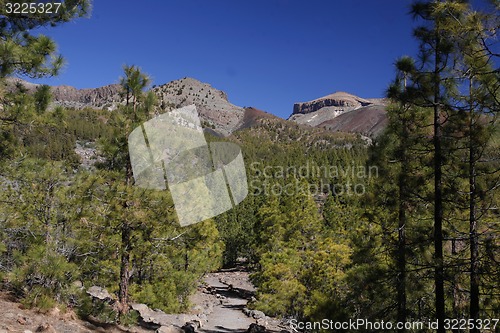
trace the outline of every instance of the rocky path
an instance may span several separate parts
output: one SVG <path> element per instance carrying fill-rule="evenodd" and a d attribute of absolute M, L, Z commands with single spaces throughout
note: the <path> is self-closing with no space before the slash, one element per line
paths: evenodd
<path fill-rule="evenodd" d="M 179 333 L 194 332 L 207 333 L 225 333 L 260 332 L 270 332 L 282 332 L 285 327 L 277 320 L 267 317 L 262 312 L 248 309 L 247 305 L 256 292 L 250 281 L 248 272 L 234 269 L 207 274 L 195 293 L 190 300 L 193 305 L 189 313 L 177 314 L 167 314 L 158 310 L 153 310 L 144 304 L 133 304 L 132 308 L 139 312 L 140 316 L 149 329 L 137 326 L 129 327 L 123 327 L 119 325 L 107 325 L 99 327 L 87 322 L 77 319 L 76 314 L 71 311 L 62 314 L 57 308 L 47 313 L 40 313 L 34 310 L 26 310 L 6 293 L 0 293 L 0 333 L 13 332 L 27 333 L 38 332 L 57 333 L 61 332 L 82 333 L 100 332 L 121 333 L 125 332 L 134 333 Z M 89 287 L 88 292 L 92 291 L 92 296 L 99 298 L 103 295 Z M 249 330 L 252 324 L 261 325 Z M 191 325 L 191 330 L 187 326 Z"/>
<path fill-rule="evenodd" d="M 249 299 L 255 290 L 249 281 L 248 273 L 239 271 L 227 271 L 225 272 L 211 273 L 204 277 L 204 287 L 199 290 L 193 297 L 191 301 L 196 304 L 205 304 L 206 316 L 206 321 L 198 331 L 207 333 L 218 332 L 245 332 L 252 323 L 256 323 L 256 319 L 248 316 L 243 312 Z"/>
<path fill-rule="evenodd" d="M 137 311 L 144 322 L 160 326 L 156 333 L 191 333 L 195 332 L 208 333 L 232 333 L 249 332 L 253 333 L 266 332 L 280 332 L 285 328 L 280 321 L 266 316 L 263 312 L 247 308 L 249 301 L 254 297 L 255 289 L 250 281 L 248 272 L 242 270 L 234 269 L 207 274 L 199 285 L 196 293 L 190 297 L 190 302 L 193 306 L 188 313 L 180 314 L 168 314 L 148 308 L 145 304 L 133 304 L 132 308 Z"/>

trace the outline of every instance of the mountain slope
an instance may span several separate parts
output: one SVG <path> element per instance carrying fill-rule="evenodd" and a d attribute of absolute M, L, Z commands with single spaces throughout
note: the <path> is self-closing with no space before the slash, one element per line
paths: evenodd
<path fill-rule="evenodd" d="M 385 107 L 380 105 L 370 105 L 358 109 L 343 113 L 332 119 L 326 121 L 318 125 L 318 126 L 326 129 L 330 131 L 341 132 L 359 133 L 371 137 L 379 135 L 385 128 L 388 122 Z"/>

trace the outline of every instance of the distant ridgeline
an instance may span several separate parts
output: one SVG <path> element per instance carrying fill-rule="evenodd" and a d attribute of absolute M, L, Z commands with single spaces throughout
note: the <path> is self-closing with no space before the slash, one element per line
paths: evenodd
<path fill-rule="evenodd" d="M 229 134 L 235 130 L 251 126 L 253 122 L 261 118 L 277 118 L 271 114 L 252 108 L 245 108 L 233 105 L 228 100 L 227 94 L 193 78 L 184 78 L 151 88 L 159 100 L 159 112 L 163 112 L 192 104 L 196 105 L 205 126 L 224 136 Z M 365 99 L 343 92 L 337 92 L 330 95 L 307 102 L 297 103 L 293 106 L 293 114 L 287 119 L 297 123 L 314 127 L 320 127 L 335 132 L 359 133 L 368 137 L 374 137 L 381 133 L 387 123 L 385 107 L 388 102 L 384 99 Z M 54 105 L 61 105 L 65 107 L 80 109 L 88 107 L 110 110 L 114 110 L 119 106 L 125 104 L 125 97 L 119 84 L 112 84 L 97 88 L 79 89 L 69 86 L 57 86 L 51 87 Z M 34 91 L 38 85 L 18 79 L 9 79 L 10 85 L 21 84 L 30 91 Z"/>

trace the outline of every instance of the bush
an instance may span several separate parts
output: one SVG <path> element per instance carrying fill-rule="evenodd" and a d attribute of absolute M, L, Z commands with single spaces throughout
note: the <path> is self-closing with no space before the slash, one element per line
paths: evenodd
<path fill-rule="evenodd" d="M 42 313 L 46 313 L 55 307 L 57 304 L 53 297 L 49 294 L 48 290 L 40 286 L 36 286 L 30 290 L 30 292 L 25 295 L 21 300 L 22 305 L 28 308 L 35 308 Z"/>
<path fill-rule="evenodd" d="M 176 283 L 172 280 L 166 280 L 164 281 L 157 281 L 153 284 L 147 283 L 140 285 L 132 285 L 131 295 L 133 299 L 139 303 L 144 303 L 152 308 L 156 308 L 168 313 L 173 313 L 180 312 L 186 308 L 179 301 Z"/>
<path fill-rule="evenodd" d="M 119 319 L 119 323 L 125 326 L 131 326 L 136 325 L 139 321 L 140 316 L 138 312 L 134 310 L 132 310 L 127 313 L 123 314 L 120 315 Z"/>
<path fill-rule="evenodd" d="M 77 311 L 78 316 L 84 319 L 89 319 L 87 318 L 92 317 L 96 320 L 104 324 L 109 324 L 116 323 L 118 318 L 118 313 L 114 307 L 109 304 L 105 302 L 100 300 L 94 299 L 90 296 L 86 294 L 82 293 L 79 299 L 79 305 Z"/>
<path fill-rule="evenodd" d="M 30 249 L 24 254 L 18 253 L 16 256 L 16 267 L 9 273 L 8 278 L 17 292 L 22 298 L 22 303 L 28 307 L 36 307 L 43 311 L 51 309 L 56 305 L 58 301 L 68 300 L 71 289 L 71 283 L 78 277 L 79 273 L 77 265 L 68 262 L 65 257 L 48 248 L 43 245 L 38 245 Z"/>

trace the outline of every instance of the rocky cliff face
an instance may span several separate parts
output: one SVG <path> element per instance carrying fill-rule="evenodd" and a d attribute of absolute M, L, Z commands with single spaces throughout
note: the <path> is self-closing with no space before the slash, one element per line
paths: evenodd
<path fill-rule="evenodd" d="M 184 78 L 179 80 L 175 80 L 163 85 L 155 87 L 152 90 L 158 98 L 160 113 L 188 105 L 195 104 L 205 127 L 210 128 L 223 135 L 227 135 L 241 126 L 245 111 L 243 108 L 234 105 L 229 102 L 226 93 L 216 89 L 209 85 L 192 78 Z M 87 106 L 99 108 L 115 109 L 119 105 L 125 103 L 125 98 L 121 93 L 121 86 L 117 84 L 113 84 L 93 89 L 79 89 L 69 86 L 58 86 L 52 88 L 55 103 L 61 105 L 80 108 Z"/>
<path fill-rule="evenodd" d="M 365 106 L 372 104 L 369 100 L 364 99 L 344 92 L 336 92 L 336 93 L 317 99 L 308 102 L 294 103 L 293 114 L 305 114 L 317 111 L 323 108 L 329 108 L 333 110 L 342 111 L 347 111 Z"/>
<path fill-rule="evenodd" d="M 121 90 L 121 86 L 118 84 L 111 84 L 99 88 L 83 89 L 77 89 L 71 86 L 58 86 L 52 87 L 52 93 L 54 98 L 54 102 L 57 104 L 75 108 L 90 107 L 114 109 L 119 104 L 124 103 L 124 97 L 120 94 Z"/>
<path fill-rule="evenodd" d="M 51 91 L 54 105 L 61 105 L 67 107 L 80 109 L 85 107 L 115 109 L 120 104 L 125 104 L 125 97 L 120 95 L 121 87 L 119 84 L 112 84 L 96 88 L 80 89 L 70 86 L 64 85 L 51 87 Z M 14 86 L 19 84 L 23 86 L 27 91 L 34 92 L 39 85 L 35 84 L 16 78 L 7 78 L 7 89 L 14 89 Z"/>

